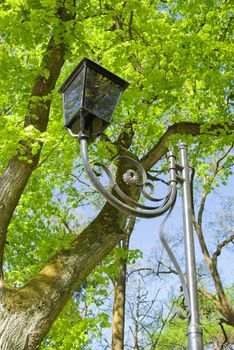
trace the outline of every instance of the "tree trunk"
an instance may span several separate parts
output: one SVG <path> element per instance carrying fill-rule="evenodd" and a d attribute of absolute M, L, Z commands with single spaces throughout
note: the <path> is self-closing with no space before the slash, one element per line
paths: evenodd
<path fill-rule="evenodd" d="M 135 224 L 135 218 L 131 217 L 125 230 L 125 239 L 119 243 L 120 248 L 125 249 L 126 256 L 119 259 L 118 268 L 118 278 L 113 280 L 114 288 L 114 300 L 113 311 L 112 334 L 112 350 L 124 350 L 125 321 L 125 316 L 126 294 L 126 286 L 127 264 L 127 258 L 129 247 L 130 241 L 130 237 L 133 231 Z"/>
<path fill-rule="evenodd" d="M 118 268 L 118 278 L 114 284 L 114 298 L 113 315 L 112 338 L 112 350 L 124 350 L 124 337 L 125 315 L 125 305 L 126 283 L 126 259 L 120 257 Z"/>
<path fill-rule="evenodd" d="M 139 292 L 137 297 L 136 308 L 136 313 L 134 323 L 134 350 L 140 350 L 139 343 L 139 315 L 140 299 L 140 292 Z"/>
<path fill-rule="evenodd" d="M 126 215 L 120 213 L 107 204 L 98 216 L 74 241 L 69 249 L 60 252 L 50 260 L 38 274 L 30 280 L 28 284 L 20 289 L 11 289 L 0 278 L 0 350 L 33 350 L 38 348 L 42 339 L 49 330 L 52 324 L 73 293 L 85 279 L 92 270 L 116 245 L 122 239 L 126 236 L 122 228 L 127 220 Z M 55 17 L 55 21 L 51 21 L 51 25 L 54 29 L 43 58 L 39 74 L 33 86 L 31 97 L 24 122 L 25 127 L 31 125 L 40 132 L 44 132 L 47 128 L 49 118 L 51 101 L 50 97 L 55 86 L 65 59 L 68 46 L 67 40 L 72 40 L 72 35 L 66 35 L 67 22 L 74 19 L 76 13 L 68 13 L 76 10 L 75 0 L 55 0 L 52 7 L 59 7 Z M 21 140 L 19 149 L 24 149 L 27 159 L 20 160 L 20 152 L 10 160 L 6 169 L 0 178 L 0 270 L 2 265 L 7 229 L 13 213 L 33 171 L 37 166 L 41 150 L 34 156 L 31 151 L 31 140 Z M 143 157 L 142 164 L 148 169 L 165 153 L 168 137 L 174 133 L 198 135 L 203 129 L 200 124 L 185 122 L 171 125 L 165 134 L 147 155 Z M 123 136 L 124 147 L 128 147 L 126 140 L 130 144 L 131 139 Z M 126 261 L 124 271 L 124 264 L 120 269 L 122 277 L 126 274 Z M 218 124 L 207 131 L 219 130 L 222 126 Z M 227 125 L 230 131 L 234 129 L 234 123 Z M 116 298 L 120 299 L 121 291 L 120 289 Z M 125 291 L 122 284 L 122 296 Z M 122 322 L 124 322 L 124 315 L 122 311 Z M 139 331 L 136 327 L 136 336 Z M 135 345 L 136 350 L 139 345 Z M 131 188 L 130 192 L 134 194 Z"/>
<path fill-rule="evenodd" d="M 30 98 L 27 114 L 24 121 L 25 128 L 30 125 L 41 132 L 44 132 L 47 128 L 49 117 L 51 102 L 49 97 L 55 86 L 65 59 L 65 55 L 67 48 L 63 40 L 64 30 L 64 22 L 74 19 L 75 14 L 68 14 L 66 8 L 61 6 L 57 11 L 57 15 L 60 20 L 60 26 L 54 34 L 57 38 L 60 37 L 60 42 L 56 43 L 55 37 L 52 35 L 47 46 L 40 68 L 41 72 L 37 78 L 32 89 L 31 100 Z M 20 161 L 21 152 L 19 151 L 9 162 L 4 173 L 0 176 L 0 272 L 2 269 L 4 249 L 8 225 L 12 217 L 13 213 L 33 171 L 37 166 L 39 160 L 42 144 L 36 155 L 31 154 L 31 149 L 30 140 L 22 140 L 19 144 L 24 148 L 26 159 Z M 50 73 L 48 78 L 46 79 L 42 72 L 46 69 Z M 34 97 L 37 97 L 38 103 L 32 101 Z M 46 103 L 42 98 L 47 96 Z"/>
<path fill-rule="evenodd" d="M 14 301 L 15 303 L 14 297 L 11 296 L 9 290 L 1 301 L 0 328 L 0 346 L 1 350 L 20 350 L 37 349 L 39 346 L 43 335 L 46 322 L 45 321 L 46 312 L 43 312 L 38 303 L 38 310 L 34 305 L 30 308 L 23 310 L 19 307 L 15 307 Z"/>
<path fill-rule="evenodd" d="M 27 285 L 18 290 L 13 290 L 8 287 L 2 282 L 0 292 L 1 292 L 0 341 L 0 350 L 33 350 L 38 348 L 42 338 L 46 335 L 54 321 L 75 290 L 79 289 L 79 286 L 93 269 L 117 244 L 123 238 L 125 233 L 120 227 L 119 222 L 123 222 L 123 214 L 119 213 L 108 204 L 106 204 L 102 211 L 97 217 L 74 241 L 69 249 L 61 251 L 51 260 L 46 265 L 35 277 L 31 279 Z"/>

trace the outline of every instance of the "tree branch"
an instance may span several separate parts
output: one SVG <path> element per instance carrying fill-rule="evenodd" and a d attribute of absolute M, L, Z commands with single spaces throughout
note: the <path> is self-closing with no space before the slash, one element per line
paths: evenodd
<path fill-rule="evenodd" d="M 117 244 L 120 240 L 124 238 L 125 234 L 120 224 L 123 222 L 123 214 L 115 210 L 108 202 L 94 221 L 74 240 L 69 249 L 63 250 L 50 259 L 38 274 L 29 281 L 27 285 L 18 290 L 7 288 L 7 295 L 3 303 L 3 307 L 16 312 L 21 312 L 28 313 L 35 316 L 33 330 L 36 334 L 42 323 L 44 328 L 40 332 L 40 337 L 42 337 L 47 333 L 55 319 L 71 296 L 75 290 L 79 290 L 79 285 L 86 279 L 88 275 L 93 269 Z M 124 219 L 127 220 L 127 215 Z"/>
<path fill-rule="evenodd" d="M 210 292 L 203 288 L 199 287 L 198 289 L 198 293 L 199 292 L 212 302 L 219 311 L 221 311 L 220 304 L 219 300 Z"/>
<path fill-rule="evenodd" d="M 217 298 L 211 293 L 205 289 L 203 288 L 198 288 L 198 292 L 199 292 L 203 295 L 209 300 L 213 303 L 216 308 L 224 318 L 220 319 L 223 320 L 221 321 L 233 327 L 234 323 L 234 311 L 231 305 L 227 300 L 225 304 L 224 302 L 220 302 L 220 297 L 219 299 Z"/>
<path fill-rule="evenodd" d="M 173 274 L 178 275 L 178 273 L 173 269 L 165 263 L 161 261 L 160 260 L 158 266 L 157 270 L 153 269 L 154 268 L 148 267 L 140 268 L 132 270 L 128 275 L 128 279 L 132 274 L 137 273 L 139 273 L 141 275 L 140 273 L 143 272 L 150 272 L 146 275 L 150 275 L 151 274 L 155 276 L 165 275 L 169 274 Z M 161 265 L 162 265 L 168 270 L 160 270 L 159 267 Z"/>
<path fill-rule="evenodd" d="M 217 245 L 216 250 L 213 254 L 212 259 L 216 262 L 217 262 L 217 258 L 221 253 L 222 249 L 228 244 L 229 244 L 229 243 L 234 241 L 234 228 L 232 228 L 232 232 L 233 232 L 228 238 L 224 240 L 220 243 Z"/>
<path fill-rule="evenodd" d="M 24 127 L 31 125 L 41 132 L 45 131 L 47 127 L 49 117 L 51 102 L 51 98 L 42 99 L 48 97 L 54 88 L 65 60 L 65 55 L 67 47 L 64 41 L 64 23 L 74 18 L 75 14 L 69 14 L 64 6 L 58 8 L 57 16 L 60 20 L 61 33 L 60 34 L 60 43 L 57 43 L 53 35 L 50 39 L 41 64 L 41 72 L 38 76 L 33 87 L 27 113 L 26 112 Z M 31 140 L 22 140 L 20 143 L 26 155 L 22 161 L 20 150 L 9 162 L 5 171 L 0 178 L 0 270 L 3 263 L 3 254 L 6 240 L 7 228 L 14 211 L 29 179 L 33 171 L 38 164 L 42 143 L 36 155 L 31 154 Z M 49 77 L 45 78 L 43 71 L 49 71 Z M 34 101 L 36 97 L 37 102 Z M 64 4 L 63 0 L 61 3 Z"/>
<path fill-rule="evenodd" d="M 205 125 L 201 123 L 185 122 L 179 122 L 181 123 L 176 123 L 168 127 L 168 128 L 164 134 L 157 143 L 141 160 L 143 167 L 148 170 L 158 161 L 165 155 L 168 150 L 167 144 L 168 144 L 171 135 L 176 134 L 197 136 L 197 135 L 213 133 L 217 132 L 218 134 L 220 129 L 224 130 L 224 127 L 219 124 L 215 124 L 210 126 L 205 132 L 202 130 Z M 229 132 L 233 132 L 234 128 L 234 122 L 231 123 L 233 124 L 225 126 L 228 128 Z"/>
<path fill-rule="evenodd" d="M 193 223 L 198 236 L 199 242 L 204 258 L 207 263 L 212 277 L 214 282 L 218 298 L 217 300 L 212 294 L 207 291 L 203 290 L 203 294 L 212 301 L 221 314 L 223 315 L 229 324 L 234 324 L 234 310 L 232 306 L 228 300 L 226 295 L 224 289 L 219 272 L 217 268 L 217 258 L 221 253 L 221 249 L 233 239 L 229 237 L 217 246 L 216 251 L 211 258 L 205 239 L 202 226 L 202 222 L 203 214 L 207 197 L 209 193 L 209 187 L 203 193 L 200 203 L 198 213 L 198 217 L 196 221 L 194 208 L 194 204 L 192 204 Z M 209 180 L 210 187 L 220 170 L 222 161 L 223 161 L 231 151 L 233 144 L 216 162 L 214 170 Z M 195 171 L 193 168 L 191 179 L 191 185 L 192 199 L 193 197 L 193 180 L 195 175 Z"/>

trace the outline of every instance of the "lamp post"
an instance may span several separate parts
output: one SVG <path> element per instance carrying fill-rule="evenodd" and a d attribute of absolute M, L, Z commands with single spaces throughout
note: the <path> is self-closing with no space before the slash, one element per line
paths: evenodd
<path fill-rule="evenodd" d="M 185 317 L 188 322 L 188 350 L 202 350 L 202 330 L 200 324 L 199 316 L 194 239 L 193 235 L 189 170 L 187 148 L 182 142 L 179 146 L 180 164 L 177 164 L 172 148 L 167 152 L 169 178 L 167 195 L 163 198 L 157 199 L 147 192 L 146 187 L 153 188 L 153 184 L 147 178 L 146 172 L 140 163 L 128 156 L 119 156 L 113 161 L 122 159 L 130 167 L 123 176 L 123 181 L 130 186 L 138 186 L 146 199 L 158 204 L 150 205 L 145 205 L 135 201 L 124 193 L 116 181 L 112 169 L 112 165 L 108 167 L 100 163 L 95 164 L 104 171 L 109 179 L 111 187 L 110 192 L 102 184 L 89 162 L 88 149 L 89 142 L 102 133 L 109 125 L 120 95 L 126 89 L 129 84 L 117 76 L 89 59 L 84 58 L 62 85 L 59 91 L 62 93 L 65 124 L 71 135 L 79 139 L 81 155 L 84 168 L 91 182 L 97 190 L 105 199 L 118 209 L 130 215 L 145 218 L 151 218 L 159 216 L 167 212 L 167 218 L 175 203 L 177 192 L 177 185 L 181 184 L 182 190 L 185 251 L 186 274 L 183 273 L 164 235 L 163 228 L 166 218 L 162 223 L 160 231 L 160 239 L 172 262 L 180 278 L 185 298 L 187 313 Z"/>

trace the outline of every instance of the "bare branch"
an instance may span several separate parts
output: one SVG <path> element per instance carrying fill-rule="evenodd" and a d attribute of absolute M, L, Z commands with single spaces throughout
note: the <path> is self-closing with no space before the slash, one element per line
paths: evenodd
<path fill-rule="evenodd" d="M 147 178 L 150 180 L 155 181 L 159 181 L 167 185 L 169 184 L 168 181 L 166 181 L 162 179 L 157 176 L 154 176 L 149 173 L 147 173 Z"/>
<path fill-rule="evenodd" d="M 209 189 L 216 177 L 223 168 L 222 162 L 228 155 L 231 151 L 233 147 L 233 142 L 232 145 L 228 148 L 226 152 L 224 152 L 222 156 L 216 161 L 215 166 L 213 172 L 208 181 L 208 185 L 202 196 L 201 201 L 199 208 L 198 215 L 198 224 L 201 225 L 202 225 L 202 218 L 205 206 L 205 204 L 207 197 L 209 193 Z"/>
<path fill-rule="evenodd" d="M 128 275 L 128 279 L 132 274 L 136 273 L 140 273 L 145 271 L 149 272 L 146 276 L 150 275 L 151 274 L 155 276 L 158 276 L 164 274 L 164 275 L 173 273 L 177 275 L 177 272 L 167 265 L 163 263 L 160 262 L 161 264 L 167 268 L 167 270 L 160 270 L 158 269 L 156 270 L 152 268 L 148 267 L 135 269 L 131 271 Z"/>
<path fill-rule="evenodd" d="M 215 286 L 218 298 L 216 299 L 213 294 L 203 290 L 203 294 L 210 299 L 219 311 L 226 319 L 230 319 L 229 323 L 232 323 L 233 313 L 233 309 L 231 305 L 226 296 L 222 282 L 219 272 L 217 268 L 217 258 L 221 253 L 222 248 L 232 240 L 232 238 L 225 240 L 218 245 L 216 250 L 212 257 L 209 252 L 205 239 L 202 226 L 202 221 L 206 200 L 209 193 L 209 188 L 203 192 L 198 212 L 197 222 L 195 217 L 194 208 L 193 209 L 193 221 L 194 225 L 204 257 L 209 267 Z M 222 166 L 222 161 L 227 157 L 231 150 L 233 145 L 216 161 L 213 173 L 210 177 L 209 181 L 209 185 L 211 185 L 218 174 Z M 192 174 L 194 178 L 194 170 Z"/>
<path fill-rule="evenodd" d="M 221 320 L 219 324 L 220 326 L 224 336 L 224 340 L 222 344 L 221 345 L 220 350 L 224 349 L 224 345 L 227 343 L 228 339 L 227 335 L 224 328 L 222 321 Z"/>
<path fill-rule="evenodd" d="M 232 228 L 232 232 L 233 232 L 230 236 L 217 245 L 216 251 L 213 254 L 212 259 L 216 262 L 217 262 L 217 258 L 221 253 L 222 249 L 231 242 L 233 242 L 234 238 L 234 228 Z"/>
<path fill-rule="evenodd" d="M 210 292 L 203 288 L 200 288 L 199 286 L 198 291 L 199 292 L 212 302 L 217 308 L 220 308 L 220 304 L 217 298 Z"/>
<path fill-rule="evenodd" d="M 166 274 L 167 272 L 168 274 L 172 273 L 176 275 L 178 275 L 177 271 L 170 266 L 165 262 L 160 260 L 159 262 L 159 266 L 161 265 L 167 269 L 168 270 L 163 272 Z M 158 274 L 162 273 L 160 271 L 159 270 Z"/>
<path fill-rule="evenodd" d="M 157 337 L 153 345 L 153 349 L 156 349 L 156 347 L 160 339 L 161 333 L 162 335 L 163 329 L 164 329 L 166 325 L 169 320 L 170 318 L 171 320 L 171 314 L 174 307 L 174 303 L 172 303 L 171 308 L 170 308 L 168 313 L 165 319 L 163 320 L 161 328 Z"/>
<path fill-rule="evenodd" d="M 43 165 L 48 159 L 52 154 L 59 146 L 62 142 L 64 138 L 64 134 L 59 141 L 53 146 L 49 152 L 45 157 L 45 158 L 41 160 L 37 167 L 37 168 Z"/>

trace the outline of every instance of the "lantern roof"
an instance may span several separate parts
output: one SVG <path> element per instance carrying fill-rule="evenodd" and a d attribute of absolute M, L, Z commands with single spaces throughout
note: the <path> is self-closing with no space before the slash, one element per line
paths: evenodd
<path fill-rule="evenodd" d="M 85 66 L 89 67 L 104 76 L 111 80 L 118 85 L 124 90 L 129 86 L 129 83 L 116 75 L 98 64 L 91 60 L 85 57 L 80 62 L 77 66 L 65 81 L 59 89 L 59 92 L 63 93 L 79 73 Z"/>

